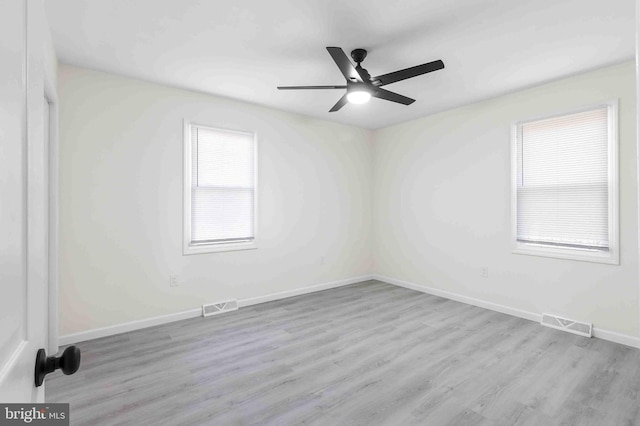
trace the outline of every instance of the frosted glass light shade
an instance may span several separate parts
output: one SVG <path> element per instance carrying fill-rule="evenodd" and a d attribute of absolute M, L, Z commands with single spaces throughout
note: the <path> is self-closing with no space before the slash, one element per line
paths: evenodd
<path fill-rule="evenodd" d="M 352 91 L 347 94 L 347 99 L 350 103 L 357 104 L 363 104 L 369 101 L 372 95 L 368 92 L 363 90 L 358 90 L 360 91 Z"/>

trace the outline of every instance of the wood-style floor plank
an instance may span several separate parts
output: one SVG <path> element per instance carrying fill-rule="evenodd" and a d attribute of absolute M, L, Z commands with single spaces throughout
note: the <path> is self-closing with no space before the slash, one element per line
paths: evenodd
<path fill-rule="evenodd" d="M 47 402 L 70 402 L 72 425 L 196 425 L 200 424 L 321 425 L 640 425 L 640 350 L 596 339 L 588 339 L 543 327 L 530 321 L 374 281 L 248 307 L 219 316 L 192 319 L 77 344 L 82 350 L 82 369 L 72 377 L 56 373 L 46 379 Z"/>

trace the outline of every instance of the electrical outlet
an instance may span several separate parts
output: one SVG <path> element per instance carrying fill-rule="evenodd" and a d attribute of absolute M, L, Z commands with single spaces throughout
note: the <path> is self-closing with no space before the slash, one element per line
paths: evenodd
<path fill-rule="evenodd" d="M 488 267 L 482 267 L 481 270 L 481 277 L 484 278 L 488 278 L 489 276 L 489 271 Z"/>
<path fill-rule="evenodd" d="M 177 275 L 171 274 L 170 273 L 169 280 L 170 287 L 175 287 L 179 286 L 178 277 Z"/>

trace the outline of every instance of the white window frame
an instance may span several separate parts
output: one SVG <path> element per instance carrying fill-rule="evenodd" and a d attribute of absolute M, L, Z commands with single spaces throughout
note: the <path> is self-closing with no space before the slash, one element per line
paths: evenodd
<path fill-rule="evenodd" d="M 185 119 L 184 122 L 183 166 L 184 170 L 183 181 L 183 255 L 187 255 L 209 253 L 245 250 L 258 249 L 258 149 L 257 136 L 256 132 L 250 131 L 243 131 L 223 128 L 202 124 L 189 120 Z M 227 243 L 203 243 L 193 244 L 191 240 L 192 196 L 192 146 L 191 131 L 194 126 L 224 132 L 248 135 L 253 136 L 254 150 L 254 241 L 233 242 Z"/>
<path fill-rule="evenodd" d="M 511 126 L 511 231 L 512 253 L 600 263 L 619 265 L 619 212 L 618 131 L 618 99 L 597 103 L 590 106 L 522 120 L 514 121 Z M 602 107 L 607 107 L 609 120 L 608 145 L 608 183 L 609 199 L 608 212 L 609 234 L 609 251 L 562 247 L 556 247 L 539 244 L 521 242 L 517 241 L 517 137 L 518 127 L 522 124 L 530 122 L 558 117 L 596 109 Z"/>

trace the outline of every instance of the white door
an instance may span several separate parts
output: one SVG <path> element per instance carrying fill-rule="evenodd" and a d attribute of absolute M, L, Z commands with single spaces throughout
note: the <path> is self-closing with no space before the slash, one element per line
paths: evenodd
<path fill-rule="evenodd" d="M 44 74 L 43 35 L 46 30 L 41 0 L 0 0 L 0 402 L 44 402 L 44 387 L 34 387 L 35 358 L 38 349 L 47 347 L 48 319 L 48 277 L 49 273 L 48 248 L 48 154 L 44 118 Z"/>

